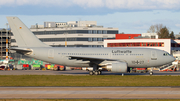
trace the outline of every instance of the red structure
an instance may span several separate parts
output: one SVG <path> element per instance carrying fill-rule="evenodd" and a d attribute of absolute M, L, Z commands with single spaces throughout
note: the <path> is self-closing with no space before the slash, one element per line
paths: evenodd
<path fill-rule="evenodd" d="M 139 42 L 135 43 L 109 43 L 108 42 L 107 47 L 164 47 L 164 42 Z"/>
<path fill-rule="evenodd" d="M 142 35 L 140 34 L 116 34 L 116 39 L 134 39 L 134 37 L 137 37 Z"/>

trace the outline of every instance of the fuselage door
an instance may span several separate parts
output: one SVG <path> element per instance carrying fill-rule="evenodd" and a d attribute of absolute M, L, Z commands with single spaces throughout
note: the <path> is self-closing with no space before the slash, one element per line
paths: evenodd
<path fill-rule="evenodd" d="M 54 49 L 49 49 L 48 54 L 48 58 L 53 59 L 54 57 Z"/>
<path fill-rule="evenodd" d="M 112 59 L 112 53 L 110 53 L 108 54 L 110 59 Z"/>
<path fill-rule="evenodd" d="M 156 51 L 151 51 L 151 60 L 157 60 L 157 55 Z"/>

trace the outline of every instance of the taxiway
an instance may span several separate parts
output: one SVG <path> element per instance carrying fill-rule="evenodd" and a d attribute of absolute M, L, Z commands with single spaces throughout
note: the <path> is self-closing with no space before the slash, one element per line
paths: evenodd
<path fill-rule="evenodd" d="M 57 99 L 55 98 L 63 99 L 61 98 L 70 99 L 88 99 L 86 98 L 104 99 L 108 98 L 109 99 L 180 99 L 180 88 L 176 87 L 132 87 L 0 87 L 0 97 L 1 99 L 18 98 L 27 98 L 34 99 L 38 98 L 43 99 L 50 98 Z"/>

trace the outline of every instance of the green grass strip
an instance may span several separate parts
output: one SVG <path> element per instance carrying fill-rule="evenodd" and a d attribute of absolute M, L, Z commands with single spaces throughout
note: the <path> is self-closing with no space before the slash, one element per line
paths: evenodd
<path fill-rule="evenodd" d="M 99 87 L 108 86 L 180 86 L 180 76 L 129 76 L 111 75 L 91 76 L 87 75 L 88 76 L 74 76 L 56 75 L 11 75 L 0 75 L 0 86 L 101 86 Z"/>

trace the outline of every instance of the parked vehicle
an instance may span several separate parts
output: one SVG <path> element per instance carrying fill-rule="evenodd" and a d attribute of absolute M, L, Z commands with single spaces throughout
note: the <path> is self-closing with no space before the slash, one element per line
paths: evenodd
<path fill-rule="evenodd" d="M 137 73 L 147 73 L 148 72 L 147 68 L 130 68 L 130 73 L 134 73 L 132 72 Z"/>

